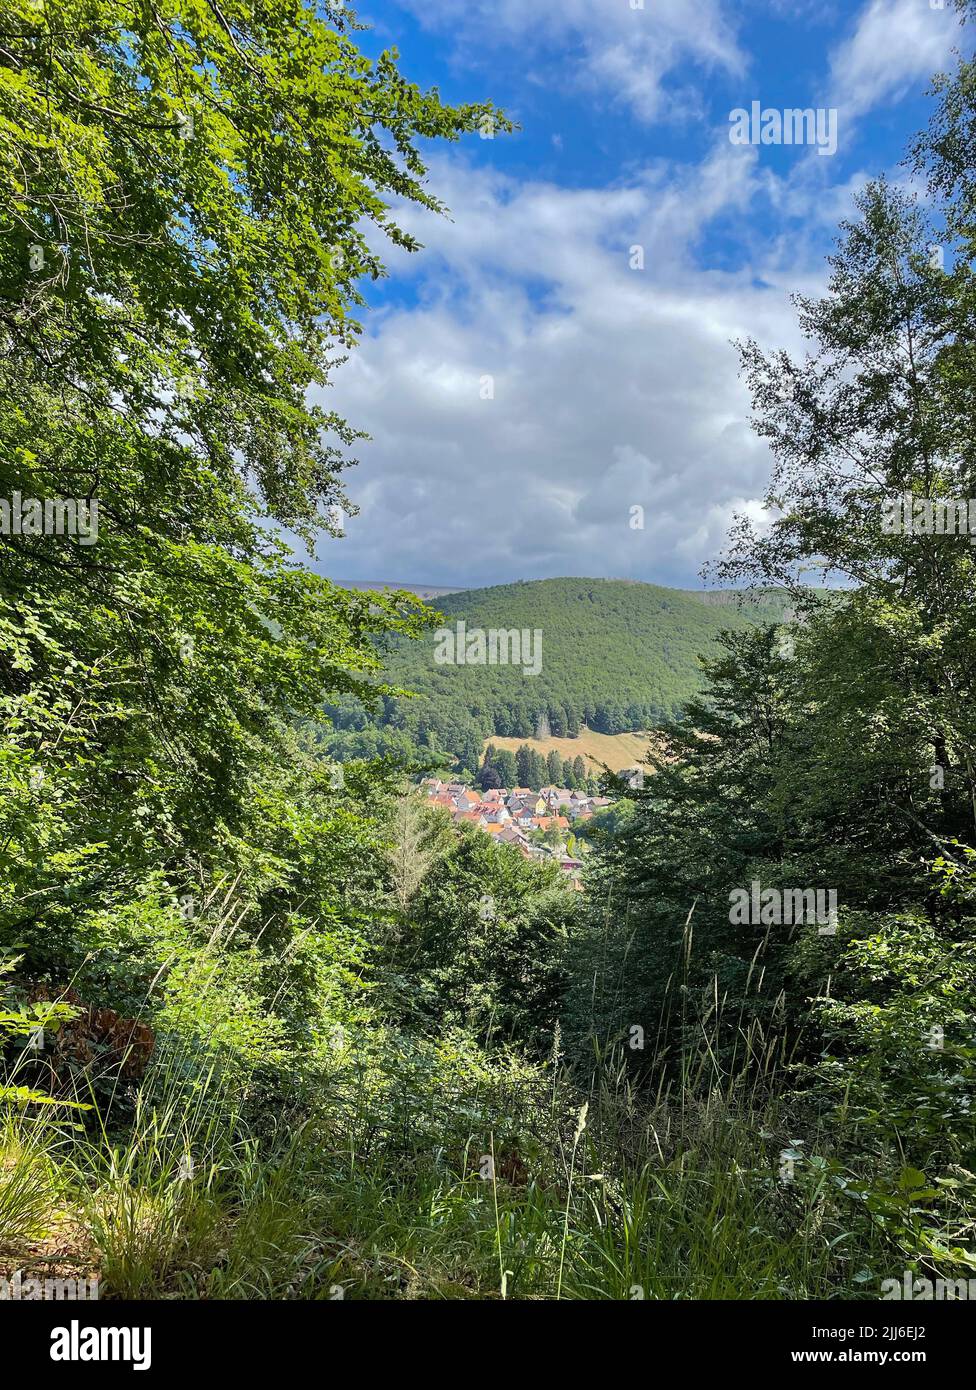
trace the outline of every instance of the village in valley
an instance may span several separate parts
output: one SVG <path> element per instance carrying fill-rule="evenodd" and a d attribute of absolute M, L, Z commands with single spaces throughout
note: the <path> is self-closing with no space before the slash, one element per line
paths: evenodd
<path fill-rule="evenodd" d="M 613 804 L 612 798 L 555 786 L 547 786 L 535 791 L 525 787 L 495 788 L 482 791 L 463 782 L 447 782 L 434 778 L 425 778 L 420 785 L 429 805 L 444 808 L 456 824 L 470 823 L 504 843 L 513 845 L 528 859 L 555 859 L 575 888 L 582 889 L 578 875 L 584 861 L 566 845 L 573 840 L 573 829 L 593 817 L 595 813 Z"/>

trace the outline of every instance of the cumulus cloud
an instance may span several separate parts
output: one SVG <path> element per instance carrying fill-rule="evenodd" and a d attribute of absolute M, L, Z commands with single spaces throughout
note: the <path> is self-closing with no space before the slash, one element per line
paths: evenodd
<path fill-rule="evenodd" d="M 859 12 L 851 33 L 832 55 L 830 80 L 833 98 L 842 107 L 846 118 L 852 119 L 881 104 L 898 100 L 909 88 L 927 85 L 932 74 L 945 66 L 954 45 L 961 41 L 957 12 L 950 8 L 934 9 L 922 0 L 870 0 Z"/>
<path fill-rule="evenodd" d="M 434 171 L 434 182 L 452 208 L 453 220 L 423 225 L 424 254 L 391 265 L 395 277 L 416 277 L 417 296 L 406 306 L 388 307 L 369 321 L 369 334 L 330 388 L 328 401 L 374 434 L 348 487 L 361 509 L 342 540 L 323 540 L 319 567 L 339 579 L 473 585 L 566 574 L 616 575 L 694 586 L 699 565 L 717 548 L 733 510 L 758 507 L 770 466 L 764 447 L 749 430 L 747 401 L 729 339 L 752 333 L 771 344 L 798 346 L 789 292 L 799 287 L 796 261 L 787 274 L 763 262 L 725 273 L 699 266 L 693 250 L 704 226 L 717 216 L 748 218 L 762 181 L 755 157 L 719 144 L 703 166 L 678 170 L 655 167 L 609 189 L 568 189 L 447 162 Z M 634 507 L 643 507 L 643 529 L 631 525 Z"/>
<path fill-rule="evenodd" d="M 668 94 L 664 80 L 683 63 L 697 64 L 705 73 L 718 70 L 740 73 L 746 61 L 733 29 L 718 0 L 670 0 L 663 6 L 656 0 L 641 0 L 636 8 L 621 0 L 564 0 L 543 7 L 528 0 L 398 0 L 427 27 L 453 33 L 461 45 L 480 48 L 519 42 L 529 63 L 558 44 L 562 61 L 548 70 L 562 79 L 569 73 L 580 88 L 597 88 L 624 103 L 642 120 L 650 121 L 675 115 L 675 100 L 686 113 L 695 103 L 688 87 Z"/>
<path fill-rule="evenodd" d="M 666 153 L 612 164 L 607 186 L 561 186 L 545 178 L 518 178 L 458 153 L 432 161 L 431 184 L 453 213 L 438 220 L 411 204 L 395 209 L 397 220 L 427 248 L 416 258 L 395 249 L 388 255 L 396 292 L 368 315 L 365 339 L 327 391 L 325 401 L 372 434 L 346 484 L 360 509 L 343 539 L 322 539 L 318 566 L 338 579 L 470 585 L 558 575 L 615 575 L 691 586 L 702 563 L 720 549 L 734 512 L 760 520 L 770 459 L 749 426 L 749 405 L 729 340 L 748 336 L 803 356 L 790 295 L 823 289 L 825 244 L 873 168 L 856 170 L 815 154 L 774 164 L 760 148 L 731 145 L 713 110 L 697 133 L 709 142 L 699 163 L 678 164 Z M 650 0 L 639 10 L 622 0 L 567 0 L 541 7 L 522 0 L 397 0 L 471 64 L 516 55 L 526 83 L 566 82 L 607 94 L 647 123 L 696 106 L 703 94 L 690 84 L 705 71 L 741 79 L 749 65 L 720 0 Z M 950 11 L 931 10 L 924 0 L 864 0 L 820 72 L 818 92 L 840 108 L 843 129 L 872 108 L 921 86 L 947 59 L 960 32 Z M 780 0 L 781 12 L 827 22 L 806 0 Z"/>

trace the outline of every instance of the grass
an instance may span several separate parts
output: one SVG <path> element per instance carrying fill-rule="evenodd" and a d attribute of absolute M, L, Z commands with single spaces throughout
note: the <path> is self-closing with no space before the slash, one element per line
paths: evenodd
<path fill-rule="evenodd" d="M 822 1181 L 784 1185 L 778 1175 L 779 1140 L 773 1141 L 772 1112 L 752 1110 L 715 1092 L 676 1125 L 674 1107 L 662 1105 L 643 1119 L 640 1155 L 633 1152 L 633 1125 L 622 1131 L 597 1096 L 575 1135 L 552 1133 L 553 1148 L 542 1164 L 514 1182 L 501 1176 L 497 1162 L 493 1176 L 462 1175 L 417 1154 L 386 1154 L 377 1162 L 350 1155 L 340 1169 L 321 1169 L 310 1186 L 321 1194 L 320 1220 L 338 1260 L 328 1275 L 354 1298 L 497 1299 L 798 1299 L 836 1296 L 841 1289 L 856 1293 L 855 1277 L 872 1256 L 863 1239 L 845 1226 L 838 1192 Z"/>
<path fill-rule="evenodd" d="M 44 1242 L 57 1211 L 70 1213 L 77 1234 L 79 1268 L 94 1250 L 103 1298 L 490 1299 L 790 1299 L 827 1297 L 855 1289 L 854 1277 L 871 1255 L 845 1224 L 837 1193 L 821 1182 L 784 1187 L 777 1174 L 777 1118 L 769 1105 L 757 1110 L 744 1094 L 714 1089 L 690 1107 L 664 1097 L 635 1121 L 632 1094 L 615 1085 L 608 1066 L 585 1111 L 573 1116 L 555 1105 L 547 1120 L 549 1149 L 526 1157 L 513 1172 L 510 1143 L 492 1134 L 468 1146 L 459 1163 L 394 1142 L 369 1152 L 345 1146 L 323 1115 L 276 1152 L 265 1154 L 230 1115 L 214 1081 L 213 1108 L 199 1107 L 195 1129 L 178 1110 L 143 1105 L 124 1140 L 65 1133 L 49 1121 L 25 1147 L 26 1121 L 8 1123 L 4 1137 L 5 1211 L 16 1197 L 17 1227 L 3 1230 L 4 1263 L 11 1273 L 33 1241 Z M 496 1161 L 485 1171 L 481 1147 Z"/>
<path fill-rule="evenodd" d="M 0 1234 L 5 1241 L 13 1243 L 29 1241 L 44 1221 L 54 1202 L 57 1189 L 55 1157 L 56 1149 L 41 1125 L 30 1125 L 19 1122 L 15 1114 L 8 1112 L 0 1121 Z"/>
<path fill-rule="evenodd" d="M 337 1299 L 800 1299 L 877 1296 L 880 1280 L 905 1266 L 888 1236 L 841 1181 L 843 1134 L 789 1108 L 783 1097 L 782 1057 L 753 1030 L 744 1030 L 737 1073 L 724 1073 L 706 1036 L 654 1093 L 637 1083 L 620 1049 L 597 1056 L 589 1076 L 571 1076 L 555 1055 L 545 1064 L 435 1038 L 426 1043 L 367 1028 L 344 1050 L 302 1059 L 313 1070 L 300 1121 L 274 1129 L 257 1060 L 228 1059 L 213 1039 L 223 1034 L 223 1013 L 209 1002 L 210 1042 L 184 1024 L 164 1034 L 129 1110 L 87 1094 L 88 1113 L 6 1108 L 0 1121 L 0 1273 L 99 1272 L 101 1298 Z M 784 1182 L 779 1155 L 798 1144 L 803 1156 Z M 218 975 L 209 959 L 205 979 Z"/>
<path fill-rule="evenodd" d="M 237 1125 L 220 1134 L 189 1130 L 173 1111 L 143 1110 L 125 1141 L 107 1143 L 60 1133 L 49 1123 L 25 1144 L 29 1124 L 9 1121 L 4 1132 L 2 1210 L 16 1214 L 0 1240 L 11 1273 L 32 1241 L 43 1241 L 58 1210 L 72 1213 L 80 1251 L 94 1250 L 104 1297 L 443 1299 L 806 1299 L 856 1292 L 855 1275 L 877 1255 L 848 1227 L 836 1188 L 807 1180 L 790 1187 L 778 1180 L 777 1116 L 717 1089 L 683 1112 L 665 1099 L 641 1117 L 637 1138 L 627 1096 L 597 1092 L 571 1135 L 553 1113 L 549 1152 L 506 1178 L 500 1161 L 482 1177 L 474 1161 L 453 1166 L 442 1156 L 389 1145 L 370 1155 L 344 1148 L 327 1129 L 311 1126 L 276 1153 L 262 1153 Z M 189 1151 L 197 1154 L 191 1174 L 183 1160 Z M 496 1135 L 484 1146 L 498 1157 Z"/>
<path fill-rule="evenodd" d="M 608 735 L 584 728 L 576 738 L 512 738 L 492 736 L 484 741 L 484 749 L 490 744 L 499 749 L 507 749 L 515 753 L 523 744 L 535 750 L 544 758 L 554 749 L 562 759 L 574 760 L 576 756 L 583 756 L 588 774 L 599 775 L 605 765 L 615 772 L 642 764 L 647 754 L 648 744 L 652 735 L 644 733 L 623 733 L 616 735 Z"/>

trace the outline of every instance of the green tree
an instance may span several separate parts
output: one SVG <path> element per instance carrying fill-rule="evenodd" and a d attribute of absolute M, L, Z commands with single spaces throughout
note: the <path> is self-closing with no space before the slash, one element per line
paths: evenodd
<path fill-rule="evenodd" d="M 564 977 L 563 944 L 576 908 L 555 864 L 527 863 L 517 851 L 468 826 L 462 829 L 449 852 L 438 860 L 411 902 L 411 933 L 391 955 L 391 978 L 403 1021 L 467 1029 L 484 1042 L 489 1038 L 515 1041 L 543 1053 L 550 1051 Z"/>
<path fill-rule="evenodd" d="M 788 767 L 789 664 L 778 656 L 775 628 L 747 634 L 725 633 L 722 657 L 705 662 L 706 687 L 702 697 L 690 703 L 685 720 L 665 730 L 651 761 L 656 770 L 643 790 L 632 791 L 633 814 L 619 819 L 612 836 L 604 836 L 593 896 L 597 914 L 595 927 L 606 991 L 595 1025 L 604 1036 L 613 1036 L 623 1025 L 652 1018 L 664 1037 L 698 1027 L 697 1007 L 707 1008 L 708 992 L 716 978 L 723 996 L 769 1020 L 778 1008 L 775 980 L 783 975 L 786 934 L 765 944 L 764 966 L 769 976 L 761 993 L 752 994 L 754 956 L 763 939 L 760 932 L 729 923 L 729 891 L 758 877 L 771 884 L 767 867 L 780 865 L 783 855 L 783 828 L 775 806 L 776 768 Z M 618 907 L 611 924 L 604 923 L 601 906 L 610 894 Z M 685 925 L 690 913 L 694 926 L 695 954 L 688 956 Z M 684 984 L 678 1012 L 671 1016 L 676 978 Z M 583 980 L 588 967 L 581 962 L 573 974 Z M 600 825 L 590 822 L 595 837 Z"/>
<path fill-rule="evenodd" d="M 457 759 L 457 764 L 460 770 L 474 775 L 478 773 L 481 760 L 481 739 L 475 732 L 466 732 L 460 743 Z"/>
<path fill-rule="evenodd" d="M 532 789 L 538 792 L 545 783 L 546 777 L 546 763 L 536 749 L 531 749 L 529 754 L 528 767 L 528 778 L 527 785 Z"/>
<path fill-rule="evenodd" d="M 0 496 L 97 502 L 97 527 L 78 537 L 25 533 L 0 536 L 0 702 L 5 730 L 0 788 L 4 929 L 51 957 L 87 908 L 127 901 L 154 872 L 176 887 L 242 865 L 241 883 L 278 893 L 281 922 L 296 865 L 324 894 L 338 892 L 332 846 L 351 852 L 354 835 L 337 827 L 319 877 L 304 858 L 301 816 L 320 828 L 355 784 L 309 768 L 290 725 L 315 718 L 326 695 L 375 701 L 376 638 L 417 636 L 429 622 L 412 596 L 354 595 L 297 566 L 279 536 L 283 525 L 308 541 L 347 504 L 338 480 L 356 430 L 311 401 L 342 346 L 356 341 L 361 278 L 384 274 L 378 248 L 384 235 L 403 248 L 418 246 L 389 213 L 393 201 L 441 210 L 427 186 L 419 143 L 474 131 L 486 107 L 451 108 L 404 80 L 389 52 L 371 61 L 355 48 L 347 19 L 327 21 L 303 4 L 159 5 L 124 11 L 103 1 L 51 0 L 43 6 L 4 5 L 0 79 L 0 158 L 4 172 L 0 299 Z"/>
<path fill-rule="evenodd" d="M 502 749 L 498 751 L 495 765 L 500 777 L 500 785 L 508 789 L 512 788 L 516 783 L 518 775 L 516 765 L 515 756 L 509 749 Z"/>
<path fill-rule="evenodd" d="M 499 788 L 503 785 L 500 773 L 496 764 L 486 762 L 482 768 L 478 780 L 479 784 L 483 790 L 495 789 Z"/>

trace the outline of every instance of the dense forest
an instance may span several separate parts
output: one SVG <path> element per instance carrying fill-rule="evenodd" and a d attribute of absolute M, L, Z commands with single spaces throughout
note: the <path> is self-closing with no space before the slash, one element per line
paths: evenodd
<path fill-rule="evenodd" d="M 574 758 L 561 758 L 555 750 L 544 757 L 535 749 L 524 743 L 515 751 L 496 747 L 490 742 L 485 750 L 479 776 L 480 785 L 487 789 L 521 787 L 539 791 L 544 785 L 557 786 L 572 790 L 584 789 L 595 793 L 599 780 L 588 773 L 585 761 L 579 754 Z"/>
<path fill-rule="evenodd" d="M 436 630 L 419 643 L 393 637 L 382 644 L 383 680 L 410 693 L 406 699 L 387 695 L 368 706 L 355 697 L 327 705 L 324 710 L 335 733 L 323 740 L 331 755 L 340 760 L 378 756 L 452 763 L 473 774 L 479 769 L 484 739 L 494 736 L 523 738 L 576 737 L 583 726 L 605 735 L 655 728 L 665 719 L 679 717 L 684 703 L 701 687 L 701 657 L 712 651 L 720 630 L 780 621 L 791 609 L 787 595 L 779 591 L 690 593 L 642 583 L 594 579 L 551 579 L 466 591 L 436 600 Z M 467 632 L 516 630 L 540 634 L 541 669 L 532 675 L 516 664 L 436 664 L 437 631 L 454 629 L 461 620 Z"/>
<path fill-rule="evenodd" d="M 976 551 L 959 535 L 885 530 L 885 499 L 976 496 L 976 67 L 962 60 L 940 84 L 936 117 L 908 155 L 922 198 L 878 180 L 840 231 L 825 295 L 797 302 L 806 358 L 739 344 L 757 430 L 773 451 L 769 530 L 737 524 L 711 582 L 788 599 L 797 616 L 786 642 L 779 619 L 671 591 L 585 579 L 510 586 L 440 601 L 450 620 L 545 631 L 538 694 L 526 699 L 520 672 L 430 664 L 435 616 L 410 595 L 348 592 L 315 573 L 281 541 L 284 529 L 310 542 L 343 496 L 342 472 L 365 427 L 308 405 L 308 393 L 355 344 L 382 237 L 419 251 L 390 208 L 442 213 L 420 151 L 507 119 L 489 103 L 452 107 L 402 76 L 395 55 L 366 59 L 348 19 L 289 0 L 124 8 L 114 0 L 1 1 L 0 124 L 5 236 L 0 239 L 0 497 L 99 503 L 98 539 L 7 527 L 0 534 L 0 1276 L 97 1278 L 103 1299 L 876 1299 L 904 1275 L 965 1282 L 976 1274 L 976 1033 Z M 617 790 L 633 807 L 592 843 L 583 887 L 423 805 L 398 764 L 371 747 L 337 765 L 323 750 L 321 712 L 371 704 L 460 754 L 449 721 L 528 737 L 543 699 L 548 722 L 659 723 L 661 741 L 643 786 Z M 830 921 L 784 921 L 774 902 L 794 891 L 835 895 Z M 812 563 L 843 593 L 832 602 L 800 582 Z M 737 893 L 763 904 L 747 925 L 729 911 Z M 932 263 L 933 239 L 953 248 L 945 269 Z"/>

